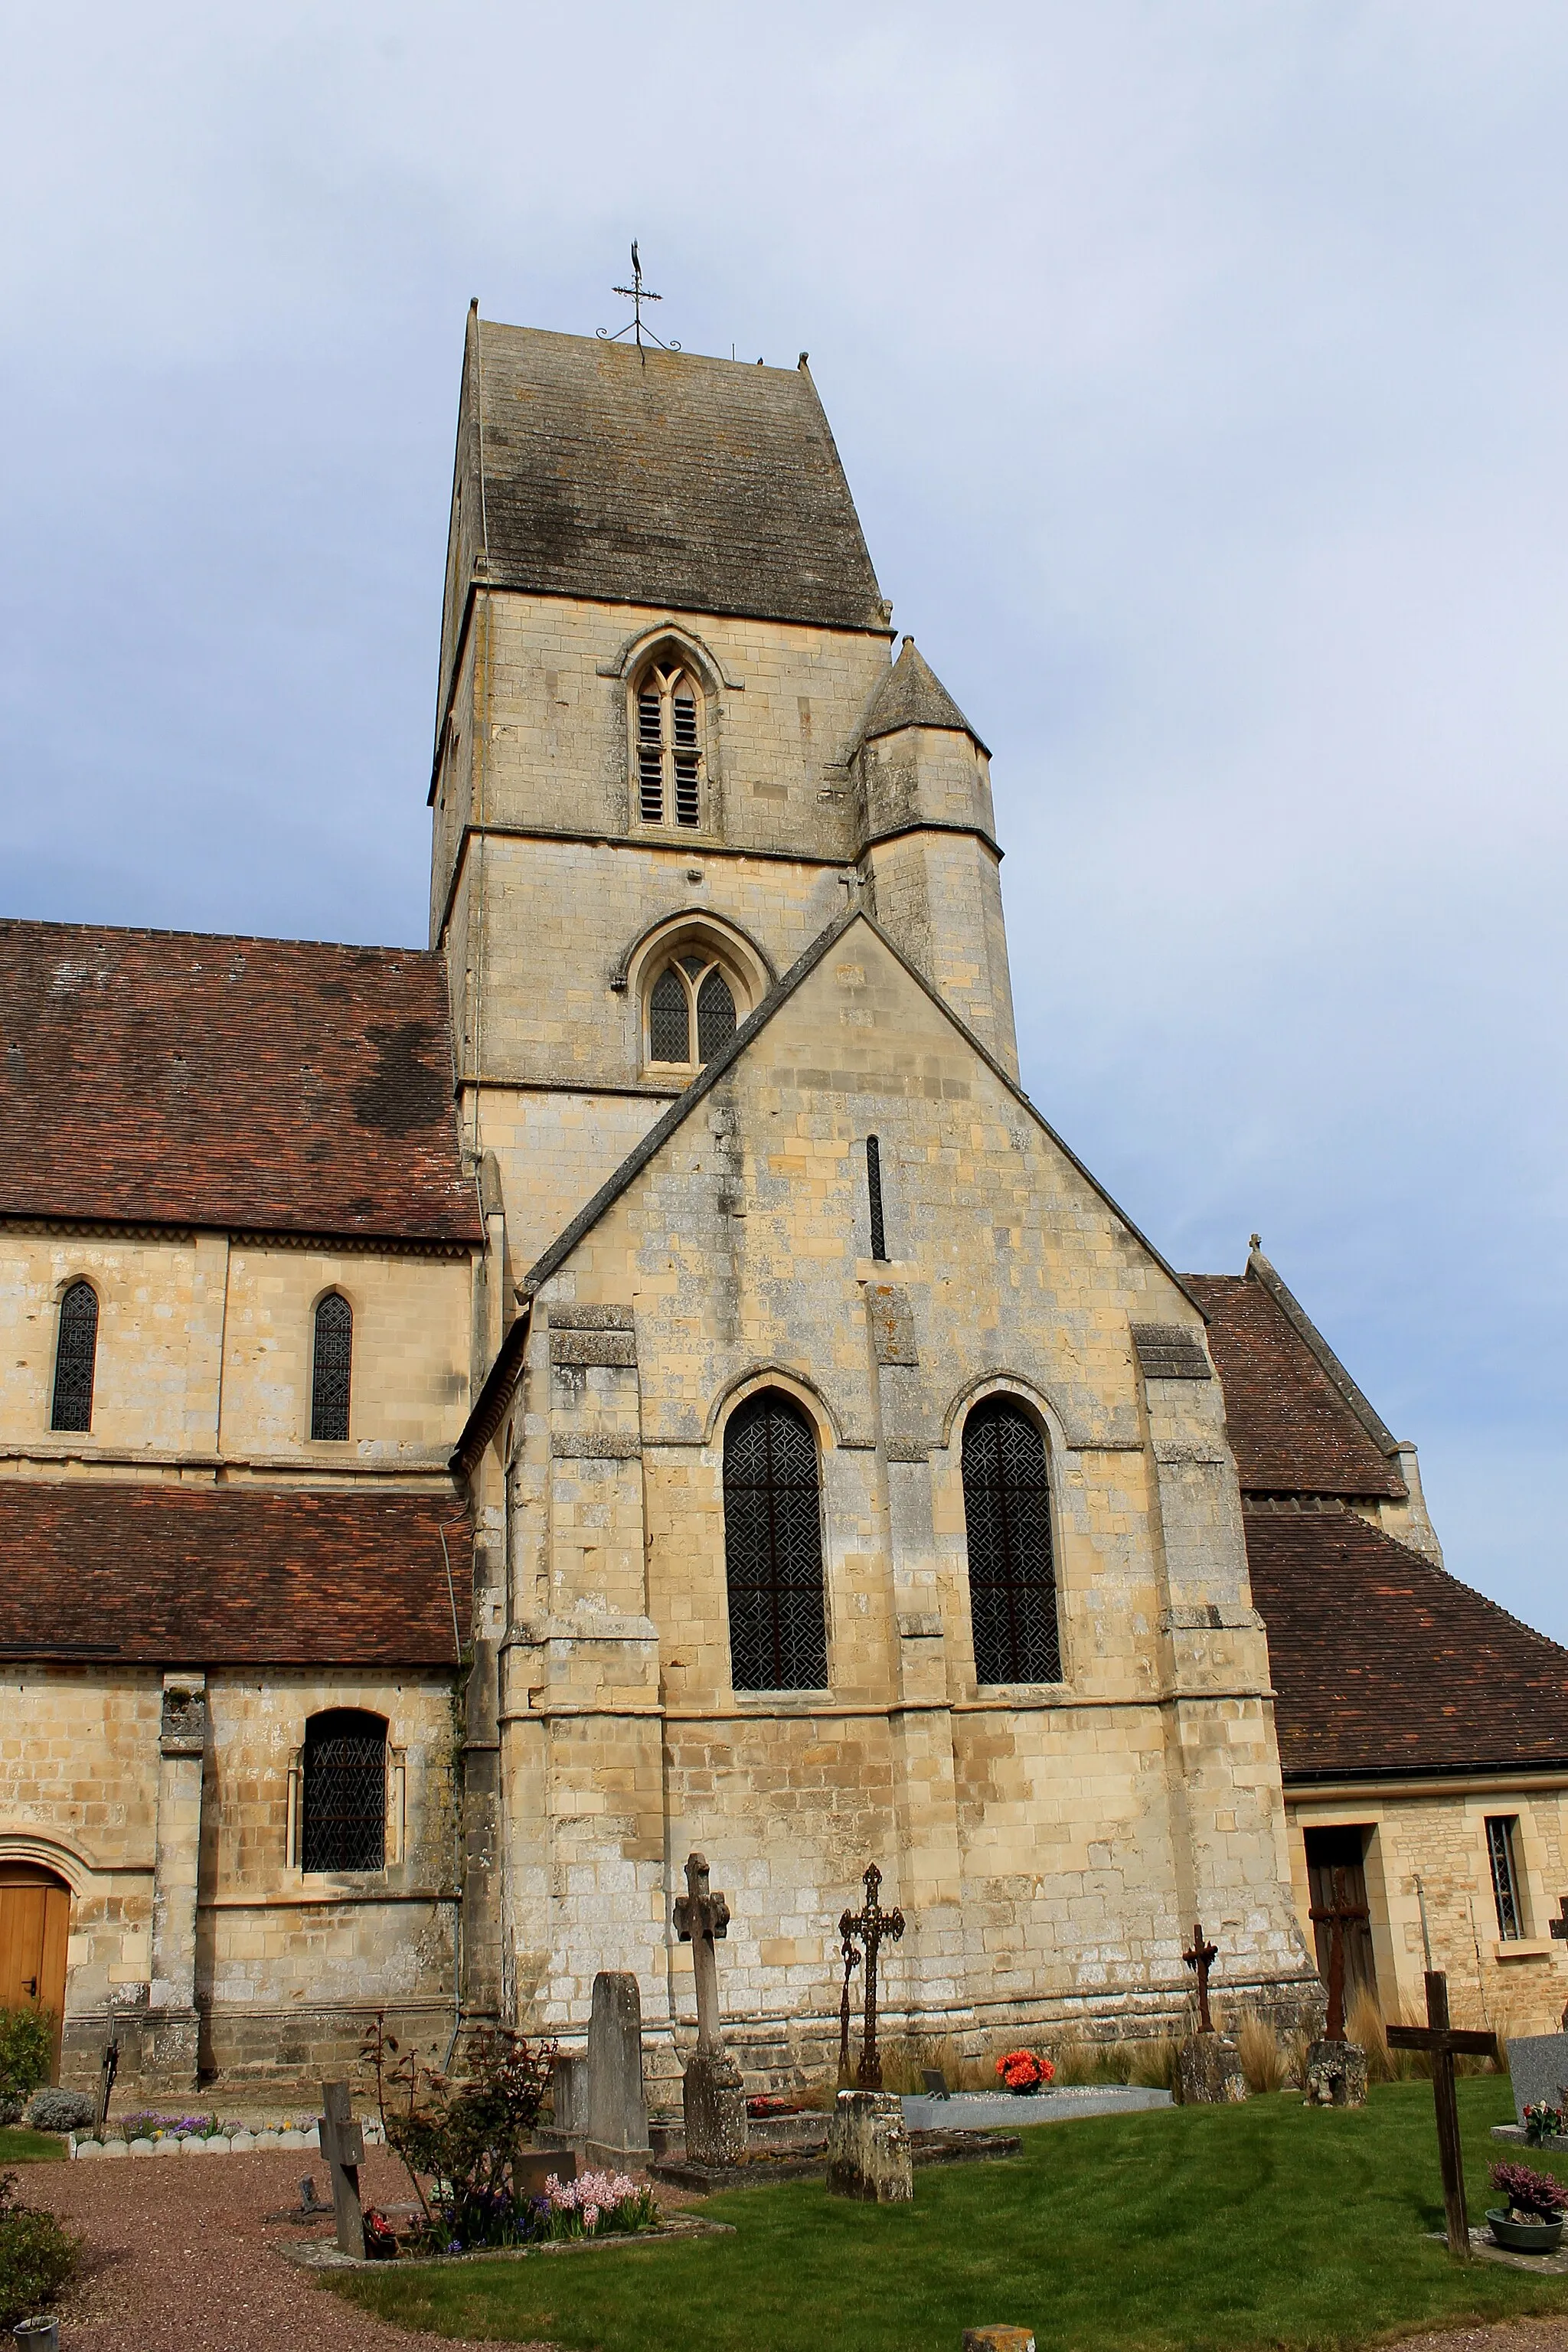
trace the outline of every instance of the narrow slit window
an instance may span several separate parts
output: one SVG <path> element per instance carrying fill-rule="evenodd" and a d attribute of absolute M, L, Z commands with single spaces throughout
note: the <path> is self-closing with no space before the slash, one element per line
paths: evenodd
<path fill-rule="evenodd" d="M 879 1137 L 872 1135 L 866 1139 L 866 1156 L 872 1259 L 879 1261 L 887 1260 L 879 1146 Z"/>
<path fill-rule="evenodd" d="M 310 1435 L 313 1440 L 343 1441 L 349 1437 L 353 1339 L 353 1312 L 346 1299 L 333 1292 L 321 1299 L 315 1314 Z"/>
<path fill-rule="evenodd" d="M 733 1688 L 739 1690 L 822 1689 L 828 1681 L 816 1437 L 801 1408 L 777 1391 L 763 1391 L 738 1407 L 726 1428 L 723 1464 L 726 1567 Z"/>
<path fill-rule="evenodd" d="M 980 1685 L 1059 1682 L 1061 1670 L 1045 1441 L 1036 1422 L 1008 1397 L 984 1398 L 971 1411 L 963 1429 L 962 1468 L 976 1674 Z"/>
<path fill-rule="evenodd" d="M 91 1425 L 99 1310 L 98 1296 L 89 1283 L 80 1279 L 68 1286 L 60 1299 L 50 1429 L 58 1432 L 89 1433 Z"/>
<path fill-rule="evenodd" d="M 666 968 L 656 982 L 649 999 L 649 1057 L 654 1062 L 685 1065 L 689 1062 L 690 1028 L 687 990 L 679 971 L 673 966 Z"/>
<path fill-rule="evenodd" d="M 381 1871 L 384 1866 L 386 1801 L 386 1724 L 384 1718 L 359 1710 L 333 1708 L 308 1719 L 304 1747 L 301 1865 L 304 1872 Z"/>
<path fill-rule="evenodd" d="M 1525 1934 L 1517 1854 L 1517 1817 L 1488 1817 L 1485 1823 L 1500 1939 L 1521 1940 Z"/>
<path fill-rule="evenodd" d="M 697 1000 L 699 1061 L 705 1066 L 733 1037 L 737 1024 L 733 994 L 722 973 L 717 968 L 709 971 L 699 988 Z"/>

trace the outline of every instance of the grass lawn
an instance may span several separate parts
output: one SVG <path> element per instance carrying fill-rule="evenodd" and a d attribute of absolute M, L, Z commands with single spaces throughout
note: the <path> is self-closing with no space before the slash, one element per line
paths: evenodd
<path fill-rule="evenodd" d="M 11 2164 L 64 2160 L 66 2154 L 66 2141 L 60 2137 L 38 2133 L 24 2128 L 0 2127 L 0 2169 Z"/>
<path fill-rule="evenodd" d="M 1087 2119 L 1026 2131 L 1017 2160 L 918 2172 L 913 2207 L 868 2208 L 828 2198 L 820 2183 L 799 2183 L 713 2196 L 701 2210 L 735 2226 L 735 2237 L 406 2272 L 361 2272 L 331 2281 L 330 2288 L 388 2320 L 456 2336 L 630 2352 L 957 2352 L 963 2326 L 1005 2322 L 1032 2326 L 1043 2352 L 1229 2352 L 1229 2347 L 1348 2346 L 1420 2328 L 1568 2306 L 1568 2278 L 1531 2276 L 1489 2263 L 1458 2264 L 1422 2233 L 1443 2226 L 1431 2086 L 1416 2082 L 1376 2088 L 1363 2111 L 1308 2110 L 1292 2092 L 1242 2105 Z M 1472 2221 L 1483 2218 L 1492 2123 L 1512 2119 L 1509 2083 L 1492 2075 L 1458 2084 Z M 1531 2156 L 1568 2179 L 1568 2158 Z"/>

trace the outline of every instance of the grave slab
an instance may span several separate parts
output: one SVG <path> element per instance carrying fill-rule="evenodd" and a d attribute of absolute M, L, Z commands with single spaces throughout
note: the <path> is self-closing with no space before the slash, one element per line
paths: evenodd
<path fill-rule="evenodd" d="M 1525 2105 L 1545 2102 L 1559 2108 L 1568 2105 L 1568 2033 L 1509 2038 L 1508 2050 L 1517 2123 L 1522 2129 Z"/>

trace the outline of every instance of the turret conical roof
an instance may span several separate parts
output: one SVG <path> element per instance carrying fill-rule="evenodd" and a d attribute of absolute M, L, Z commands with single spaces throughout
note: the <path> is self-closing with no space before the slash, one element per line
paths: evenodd
<path fill-rule="evenodd" d="M 897 661 L 891 665 L 876 691 L 858 738 L 862 741 L 910 728 L 928 728 L 965 733 L 987 757 L 988 749 L 918 650 L 912 636 L 905 635 Z"/>

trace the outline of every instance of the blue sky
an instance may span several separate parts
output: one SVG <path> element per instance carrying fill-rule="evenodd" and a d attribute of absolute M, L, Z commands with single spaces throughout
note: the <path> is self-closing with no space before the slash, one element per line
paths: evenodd
<path fill-rule="evenodd" d="M 422 939 L 437 630 L 463 310 L 584 333 L 625 316 L 610 289 L 637 234 L 665 331 L 691 348 L 789 363 L 808 348 L 894 612 L 993 746 L 1026 1085 L 1177 1265 L 1238 1271 L 1252 1229 L 1399 1435 L 1418 1441 L 1429 1500 L 1454 1572 L 1568 1640 L 1558 1504 L 1564 1463 L 1563 929 L 1568 335 L 1564 299 L 1568 16 L 1548 5 L 1205 5 L 631 7 L 83 6 L 11 0 L 0 110 L 0 397 L 7 459 L 0 472 L 1 911 L 56 918 L 389 940 Z"/>

